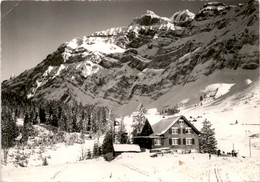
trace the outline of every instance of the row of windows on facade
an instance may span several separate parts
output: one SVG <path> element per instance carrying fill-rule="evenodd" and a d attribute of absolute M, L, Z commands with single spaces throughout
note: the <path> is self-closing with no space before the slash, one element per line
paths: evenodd
<path fill-rule="evenodd" d="M 195 143 L 195 139 L 193 138 L 184 138 L 181 143 L 181 139 L 179 138 L 172 138 L 170 139 L 169 140 L 169 145 L 194 145 Z M 154 139 L 154 144 L 158 146 L 165 145 L 163 144 L 164 140 L 162 139 L 156 138 L 158 139 Z"/>
<path fill-rule="evenodd" d="M 193 130 L 191 128 L 187 127 L 182 129 L 177 127 L 173 127 L 169 130 L 170 134 L 181 134 L 181 129 L 182 131 L 182 133 L 185 134 L 192 134 L 193 132 Z"/>

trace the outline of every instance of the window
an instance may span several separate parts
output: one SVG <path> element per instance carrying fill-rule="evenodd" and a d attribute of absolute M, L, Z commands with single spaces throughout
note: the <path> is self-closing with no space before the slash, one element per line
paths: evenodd
<path fill-rule="evenodd" d="M 184 126 L 184 120 L 183 119 L 179 119 L 178 122 L 180 127 L 183 128 Z"/>
<path fill-rule="evenodd" d="M 183 119 L 179 119 L 178 121 L 180 125 L 181 123 L 181 126 L 184 122 L 184 120 Z"/>
<path fill-rule="evenodd" d="M 178 138 L 172 138 L 172 145 L 179 145 L 180 143 L 180 139 Z"/>
<path fill-rule="evenodd" d="M 192 129 L 190 128 L 185 128 L 185 133 L 188 134 L 192 134 Z"/>
<path fill-rule="evenodd" d="M 179 131 L 177 127 L 172 127 L 171 130 L 171 134 L 179 134 Z"/>
<path fill-rule="evenodd" d="M 157 138 L 155 139 L 154 140 L 154 145 L 156 146 L 160 146 L 161 144 L 161 139 Z"/>
<path fill-rule="evenodd" d="M 195 142 L 193 138 L 186 138 L 186 145 L 191 145 L 196 144 L 193 142 Z"/>

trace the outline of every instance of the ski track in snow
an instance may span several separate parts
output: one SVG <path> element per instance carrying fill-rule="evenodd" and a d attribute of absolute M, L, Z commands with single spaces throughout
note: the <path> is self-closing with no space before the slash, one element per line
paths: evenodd
<path fill-rule="evenodd" d="M 50 179 L 49 182 L 53 181 L 59 174 L 67 168 L 70 166 L 66 166 L 61 170 L 57 171 Z"/>
<path fill-rule="evenodd" d="M 119 165 L 121 165 L 130 169 L 144 175 L 148 177 L 152 175 L 148 173 L 147 172 L 140 169 L 132 165 L 122 163 Z"/>

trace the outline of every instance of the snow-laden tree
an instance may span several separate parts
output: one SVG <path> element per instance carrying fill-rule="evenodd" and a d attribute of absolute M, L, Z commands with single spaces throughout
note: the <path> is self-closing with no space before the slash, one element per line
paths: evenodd
<path fill-rule="evenodd" d="M 210 127 L 212 127 L 212 126 L 211 122 L 206 119 L 206 120 L 203 121 L 203 126 L 201 130 L 200 143 L 200 149 L 202 152 L 209 153 L 215 153 L 217 148 L 217 141 L 215 137 L 215 129 Z"/>
<path fill-rule="evenodd" d="M 108 119 L 107 119 L 109 124 L 110 124 L 109 128 L 106 133 L 103 141 L 102 148 L 102 153 L 105 154 L 113 152 L 113 145 L 115 137 L 115 120 L 116 122 L 115 117 L 116 117 L 113 113 L 112 115 L 110 110 L 109 112 Z"/>
<path fill-rule="evenodd" d="M 126 129 L 125 125 L 123 121 L 123 118 L 120 122 L 119 128 L 116 136 L 117 141 L 121 144 L 126 144 L 128 140 L 127 132 Z"/>
<path fill-rule="evenodd" d="M 146 120 L 145 113 L 146 115 L 147 111 L 144 107 L 142 103 L 141 102 L 137 109 L 137 111 L 133 118 L 133 122 L 132 126 L 133 128 L 132 135 L 134 136 L 138 136 L 136 135 L 140 134 Z"/>

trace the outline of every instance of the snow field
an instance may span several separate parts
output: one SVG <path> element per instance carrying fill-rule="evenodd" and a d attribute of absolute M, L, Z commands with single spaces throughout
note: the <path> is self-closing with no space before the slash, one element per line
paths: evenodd
<path fill-rule="evenodd" d="M 205 181 L 229 181 L 233 182 L 238 181 L 257 181 L 260 177 L 259 168 L 260 164 L 260 160 L 256 158 L 252 159 L 246 158 L 218 157 L 213 155 L 210 160 L 207 154 L 166 154 L 163 156 L 159 156 L 156 158 L 151 158 L 149 152 L 145 152 L 143 153 L 125 153 L 120 155 L 114 160 L 110 162 L 107 162 L 100 158 L 74 163 L 41 167 L 18 168 L 12 169 L 3 169 L 3 175 L 2 179 L 5 181 L 81 181 L 152 181 L 163 181 L 167 182 L 174 181 L 192 182 Z"/>
<path fill-rule="evenodd" d="M 67 47 L 71 48 L 72 49 L 84 48 L 88 50 L 88 51 L 106 53 L 106 54 L 115 53 L 121 53 L 125 51 L 125 50 L 109 41 L 109 39 L 107 39 L 99 37 L 83 37 L 81 45 L 78 41 L 78 38 L 75 38 L 71 40 L 71 41 L 67 43 Z"/>

